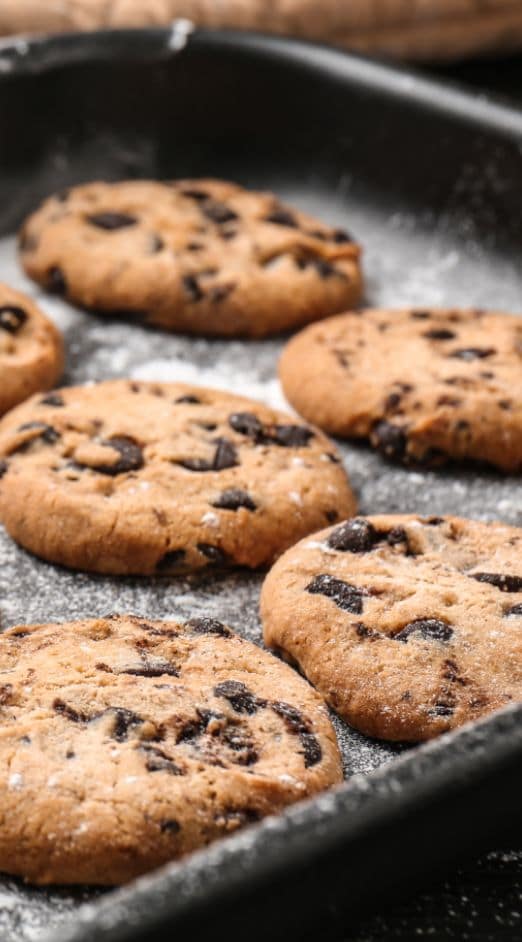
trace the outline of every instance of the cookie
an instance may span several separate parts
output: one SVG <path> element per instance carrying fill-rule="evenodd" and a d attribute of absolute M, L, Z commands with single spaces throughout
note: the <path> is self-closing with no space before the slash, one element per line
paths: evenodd
<path fill-rule="evenodd" d="M 14 628 L 0 636 L 2 738 L 0 745 L 0 792 L 3 812 L 0 824 L 0 870 L 39 883 L 117 884 L 128 880 L 341 781 L 340 755 L 324 701 L 291 669 L 212 618 L 197 618 L 182 624 L 115 615 L 97 620 Z"/>
<path fill-rule="evenodd" d="M 61 336 L 55 327 L 29 298 L 0 282 L 0 416 L 36 392 L 50 389 L 58 380 L 62 372 L 64 356 Z"/>
<path fill-rule="evenodd" d="M 96 183 L 77 187 L 47 200 L 24 225 L 20 238 L 21 259 L 26 272 L 40 284 L 82 306 L 106 314 L 127 317 L 170 330 L 202 335 L 258 337 L 284 331 L 345 309 L 358 301 L 361 293 L 360 249 L 345 231 L 329 228 L 311 217 L 280 203 L 273 194 L 249 191 L 229 183 L 204 179 L 167 183 L 136 181 L 112 184 Z"/>
<path fill-rule="evenodd" d="M 286 346 L 280 365 L 280 376 L 287 397 L 301 415 L 336 436 L 370 439 L 372 445 L 386 457 L 410 466 L 439 466 L 450 460 L 470 460 L 486 462 L 508 473 L 522 470 L 522 318 L 476 310 L 403 309 L 394 311 L 376 310 L 345 314 L 304 330 Z"/>
<path fill-rule="evenodd" d="M 146 575 L 176 573 L 210 567 L 265 565 L 307 533 L 354 512 L 354 497 L 336 451 L 322 433 L 254 401 L 222 392 L 183 384 L 141 383 L 123 380 L 63 389 L 42 397 L 37 395 L 0 422 L 0 517 L 11 536 L 25 548 L 47 560 L 74 568 L 102 573 Z"/>
<path fill-rule="evenodd" d="M 483 523 L 451 517 L 422 518 L 401 515 L 354 518 L 300 542 L 283 556 L 269 573 L 263 588 L 261 606 L 266 644 L 287 654 L 347 722 L 367 735 L 390 740 L 418 741 L 428 739 L 511 703 L 522 701 L 522 530 L 497 523 Z"/>

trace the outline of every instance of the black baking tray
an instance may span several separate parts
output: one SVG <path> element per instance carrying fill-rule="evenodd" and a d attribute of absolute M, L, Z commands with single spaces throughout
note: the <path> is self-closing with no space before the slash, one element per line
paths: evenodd
<path fill-rule="evenodd" d="M 283 341 L 231 342 L 175 337 L 73 311 L 31 289 L 16 266 L 11 236 L 23 217 L 45 194 L 83 180 L 213 175 L 272 190 L 333 223 L 351 228 L 364 244 L 368 303 L 465 304 L 500 307 L 515 312 L 522 307 L 522 116 L 516 111 L 407 72 L 311 45 L 255 35 L 199 31 L 179 22 L 167 30 L 128 31 L 0 42 L 0 278 L 31 290 L 64 330 L 68 348 L 67 383 L 123 375 L 194 378 L 277 400 L 276 361 Z M 292 938 L 318 932 L 393 895 L 410 892 L 450 861 L 501 842 L 513 845 L 522 838 L 522 706 L 512 708 L 425 746 L 408 749 L 367 740 L 336 720 L 347 784 L 117 891 L 34 890 L 8 878 L 0 881 L 0 937 L 7 942 L 41 939 L 69 942 L 170 939 L 180 932 L 221 941 L 240 933 L 251 940 Z M 67 572 L 30 558 L 0 533 L 0 620 L 3 627 L 24 621 L 61 620 L 117 610 L 170 618 L 212 610 L 253 641 L 260 641 L 257 601 L 262 577 L 258 574 L 174 580 L 107 579 Z M 482 471 L 410 472 L 390 466 L 363 446 L 341 445 L 363 511 L 455 513 L 522 524 L 520 480 Z"/>

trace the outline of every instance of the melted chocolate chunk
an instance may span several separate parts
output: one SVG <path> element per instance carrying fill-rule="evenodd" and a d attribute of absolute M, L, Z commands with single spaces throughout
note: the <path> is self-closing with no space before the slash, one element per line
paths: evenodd
<path fill-rule="evenodd" d="M 180 776 L 186 774 L 185 770 L 179 767 L 170 756 L 160 749 L 154 746 L 147 744 L 140 744 L 139 749 L 147 755 L 145 766 L 148 772 L 154 773 L 157 772 L 166 772 L 171 775 Z"/>
<path fill-rule="evenodd" d="M 205 190 L 195 189 L 186 189 L 181 191 L 182 195 L 187 198 L 191 199 L 197 202 L 201 202 L 209 199 L 209 194 Z"/>
<path fill-rule="evenodd" d="M 266 706 L 267 704 L 265 700 L 259 698 L 254 694 L 242 683 L 238 681 L 230 680 L 221 683 L 215 687 L 213 692 L 215 696 L 225 698 L 231 705 L 235 712 L 242 714 L 244 713 L 252 715 L 256 713 L 258 709 Z"/>
<path fill-rule="evenodd" d="M 7 473 L 8 469 L 8 465 L 7 461 L 4 460 L 0 460 L 0 479 Z"/>
<path fill-rule="evenodd" d="M 131 667 L 116 672 L 123 674 L 143 677 L 148 678 L 157 678 L 165 675 L 179 677 L 180 673 L 179 668 L 167 661 L 159 658 L 148 660 L 145 657 L 143 663 L 136 667 Z"/>
<path fill-rule="evenodd" d="M 453 629 L 445 622 L 439 619 L 431 618 L 414 620 L 408 624 L 399 632 L 393 636 L 393 639 L 403 642 L 407 642 L 412 635 L 417 636 L 425 640 L 432 640 L 446 643 L 450 641 L 454 633 Z"/>
<path fill-rule="evenodd" d="M 46 279 L 48 291 L 58 295 L 65 295 L 67 291 L 67 283 L 64 275 L 61 269 L 57 266 L 53 266 L 48 270 Z"/>
<path fill-rule="evenodd" d="M 113 231 L 136 225 L 139 219 L 131 215 L 117 212 L 103 212 L 87 216 L 87 222 L 93 226 L 108 231 Z"/>
<path fill-rule="evenodd" d="M 322 595 L 332 600 L 338 607 L 344 611 L 356 614 L 361 614 L 363 610 L 363 598 L 367 593 L 363 590 L 353 585 L 347 583 L 328 574 L 320 574 L 313 579 L 306 587 L 306 591 L 315 595 Z"/>
<path fill-rule="evenodd" d="M 104 464 L 93 466 L 92 470 L 106 475 L 113 476 L 141 469 L 144 464 L 142 449 L 134 439 L 128 436 L 114 436 L 101 442 L 102 445 L 113 449 L 120 455 L 120 459 L 111 464 Z"/>
<path fill-rule="evenodd" d="M 50 392 L 40 400 L 40 405 L 50 406 L 59 408 L 64 406 L 65 404 L 63 397 L 58 393 Z"/>
<path fill-rule="evenodd" d="M 193 633 L 200 634 L 207 634 L 220 636 L 226 638 L 232 637 L 232 633 L 226 626 L 216 619 L 204 617 L 202 618 L 194 618 L 185 623 L 184 627 Z"/>
<path fill-rule="evenodd" d="M 181 826 L 176 819 L 171 818 L 162 820 L 159 824 L 161 832 L 167 834 L 178 834 L 181 830 Z"/>
<path fill-rule="evenodd" d="M 265 221 L 274 224 L 291 228 L 299 228 L 297 221 L 293 213 L 283 207 L 278 207 L 271 212 L 265 219 Z"/>
<path fill-rule="evenodd" d="M 183 549 L 169 550 L 158 562 L 156 565 L 156 571 L 160 573 L 168 572 L 177 569 L 184 561 L 187 552 Z"/>
<path fill-rule="evenodd" d="M 513 593 L 522 592 L 522 576 L 510 574 L 504 574 L 483 572 L 469 573 L 472 578 L 480 582 L 486 583 L 496 587 L 503 592 Z"/>
<path fill-rule="evenodd" d="M 305 767 L 310 767 L 321 761 L 322 755 L 322 749 L 318 740 L 312 730 L 311 722 L 295 707 L 283 701 L 275 701 L 270 704 L 271 708 L 276 714 L 282 718 L 288 731 L 298 736 L 303 747 L 304 761 Z"/>
<path fill-rule="evenodd" d="M 402 428 L 386 421 L 382 420 L 374 426 L 371 438 L 372 442 L 378 451 L 386 457 L 398 460 L 403 459 L 406 453 L 407 439 L 405 432 Z"/>
<path fill-rule="evenodd" d="M 338 229 L 333 231 L 332 236 L 333 241 L 338 244 L 349 243 L 355 242 L 354 241 L 353 237 L 345 230 Z"/>
<path fill-rule="evenodd" d="M 448 329 L 442 328 L 434 328 L 425 332 L 423 336 L 428 339 L 439 340 L 448 340 L 455 339 L 456 335 L 454 331 Z"/>
<path fill-rule="evenodd" d="M 216 200 L 209 199 L 201 204 L 201 210 L 205 216 L 213 222 L 219 225 L 222 225 L 233 220 L 238 220 L 238 215 L 230 207 Z"/>
<path fill-rule="evenodd" d="M 226 490 L 215 500 L 211 504 L 214 508 L 236 511 L 242 508 L 252 511 L 256 511 L 257 507 L 254 501 L 247 492 L 234 488 Z"/>
<path fill-rule="evenodd" d="M 27 320 L 28 316 L 24 309 L 19 306 L 13 305 L 2 305 L 0 308 L 0 328 L 11 334 L 16 334 Z"/>
<path fill-rule="evenodd" d="M 259 757 L 258 753 L 251 739 L 237 726 L 231 724 L 226 727 L 222 737 L 223 744 L 235 753 L 233 761 L 238 765 L 247 766 L 253 765 L 258 761 Z"/>
<path fill-rule="evenodd" d="M 185 723 L 179 732 L 176 740 L 177 744 L 184 742 L 192 742 L 206 733 L 211 720 L 226 721 L 225 715 L 213 711 L 196 709 L 196 718 Z"/>
<path fill-rule="evenodd" d="M 454 705 L 441 701 L 435 704 L 433 708 L 428 711 L 431 716 L 452 716 L 455 711 Z"/>
<path fill-rule="evenodd" d="M 448 355 L 451 357 L 461 359 L 465 361 L 472 361 L 476 359 L 482 359 L 487 358 L 497 353 L 496 348 L 489 347 L 487 348 L 466 348 L 455 350 Z"/>
<path fill-rule="evenodd" d="M 328 538 L 327 543 L 330 548 L 343 552 L 362 553 L 371 551 L 375 545 L 379 542 L 380 536 L 370 522 L 360 518 L 354 518 L 341 525 L 332 532 Z"/>
<path fill-rule="evenodd" d="M 408 540 L 406 531 L 401 527 L 394 527 L 387 535 L 387 541 L 390 546 L 399 545 L 397 544 L 405 543 L 408 547 Z"/>
<path fill-rule="evenodd" d="M 197 550 L 201 553 L 214 565 L 225 565 L 227 557 L 223 550 L 216 546 L 202 542 L 197 544 Z"/>

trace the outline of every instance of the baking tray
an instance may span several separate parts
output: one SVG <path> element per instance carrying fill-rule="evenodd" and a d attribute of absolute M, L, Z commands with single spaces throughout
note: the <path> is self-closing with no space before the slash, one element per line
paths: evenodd
<path fill-rule="evenodd" d="M 137 378 L 189 380 L 222 387 L 283 405 L 275 364 L 284 340 L 237 342 L 176 337 L 77 311 L 28 284 L 17 266 L 13 233 L 23 216 L 47 193 L 87 179 L 215 175 L 270 189 L 335 225 L 348 227 L 364 245 L 368 303 L 489 305 L 515 312 L 522 307 L 522 117 L 515 111 L 402 71 L 311 45 L 253 35 L 194 31 L 184 21 L 167 30 L 110 33 L 0 42 L 0 278 L 31 292 L 65 332 L 68 350 L 67 383 L 129 375 Z M 521 838 L 522 707 L 514 707 L 481 723 L 413 750 L 371 741 L 336 721 L 348 781 L 345 786 L 230 838 L 117 892 L 37 890 L 7 878 L 0 882 L 0 938 L 6 942 L 166 939 L 183 930 L 218 941 L 240 932 L 251 940 L 289 938 L 327 927 L 398 892 L 409 892 L 446 862 L 501 841 Z M 103 578 L 68 572 L 29 557 L 0 533 L 0 625 L 130 611 L 156 618 L 215 613 L 252 641 L 261 641 L 257 604 L 262 574 L 148 580 Z M 391 466 L 362 445 L 341 445 L 363 512 L 455 513 L 522 524 L 522 495 L 519 480 L 481 471 L 458 470 L 411 472 Z"/>

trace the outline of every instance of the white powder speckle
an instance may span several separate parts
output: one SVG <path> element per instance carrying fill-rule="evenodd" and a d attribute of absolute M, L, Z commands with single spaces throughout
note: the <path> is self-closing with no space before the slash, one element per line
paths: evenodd
<path fill-rule="evenodd" d="M 10 789 L 17 790 L 22 789 L 24 782 L 22 774 L 18 773 L 12 773 L 9 777 L 8 782 L 8 786 Z"/>

